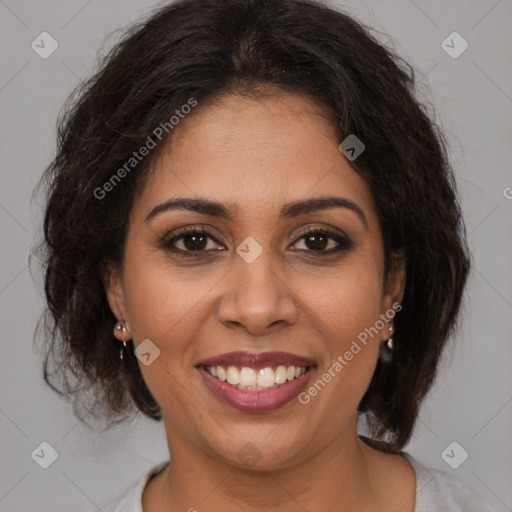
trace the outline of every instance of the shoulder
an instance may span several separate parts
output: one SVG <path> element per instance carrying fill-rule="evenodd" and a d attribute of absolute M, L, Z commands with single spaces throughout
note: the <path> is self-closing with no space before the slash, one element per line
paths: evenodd
<path fill-rule="evenodd" d="M 143 512 L 142 507 L 142 497 L 143 491 L 148 481 L 155 475 L 165 468 L 169 463 L 169 461 L 165 461 L 153 466 L 136 484 L 130 487 L 119 496 L 106 504 L 86 512 L 96 512 L 99 507 L 102 512 Z"/>
<path fill-rule="evenodd" d="M 450 510 L 450 512 L 494 512 L 492 508 L 487 504 L 471 489 L 463 482 L 446 472 L 426 467 L 410 454 L 403 451 L 401 453 L 410 463 L 414 469 L 416 474 L 416 501 L 415 512 L 428 512 L 440 510 Z"/>

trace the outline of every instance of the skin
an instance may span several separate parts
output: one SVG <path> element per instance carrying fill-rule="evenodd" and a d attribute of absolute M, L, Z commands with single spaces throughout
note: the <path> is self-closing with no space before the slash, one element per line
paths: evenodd
<path fill-rule="evenodd" d="M 149 389 L 161 407 L 172 463 L 148 483 L 143 494 L 143 511 L 294 511 L 339 510 L 413 512 L 416 474 L 406 458 L 377 451 L 358 439 L 356 408 L 368 387 L 377 361 L 380 342 L 389 339 L 388 324 L 305 406 L 296 399 L 275 410 L 254 413 L 238 411 L 217 398 L 205 384 L 195 366 L 201 359 L 236 350 L 290 352 L 316 360 L 317 370 L 308 386 L 330 368 L 337 357 L 344 354 L 361 332 L 402 299 L 405 275 L 401 270 L 391 271 L 384 283 L 383 248 L 377 213 L 370 190 L 339 150 L 337 133 L 319 107 L 308 98 L 286 93 L 257 100 L 230 95 L 210 106 L 199 106 L 172 131 L 173 138 L 154 161 L 151 175 L 132 206 L 122 269 L 112 274 L 106 286 L 110 306 L 118 319 L 123 319 L 136 347 L 147 338 L 159 347 L 160 354 L 150 365 L 138 364 Z M 147 215 L 157 204 L 179 197 L 202 197 L 237 207 L 233 221 L 181 209 L 162 212 L 146 222 Z M 278 213 L 285 203 L 332 194 L 352 200 L 363 210 L 367 225 L 351 209 L 335 207 L 278 221 Z M 183 258 L 162 247 L 161 240 L 185 226 L 204 227 L 211 233 L 198 258 Z M 349 237 L 354 247 L 323 257 L 313 255 L 316 246 L 300 231 L 311 227 L 329 229 Z M 249 235 L 264 249 L 261 255 L 250 265 L 236 253 L 236 247 Z M 236 455 L 250 441 L 262 456 L 254 466 L 244 465 Z M 173 246 L 190 252 L 194 244 L 181 238 Z M 338 247 L 336 240 L 328 238 L 322 251 Z"/>

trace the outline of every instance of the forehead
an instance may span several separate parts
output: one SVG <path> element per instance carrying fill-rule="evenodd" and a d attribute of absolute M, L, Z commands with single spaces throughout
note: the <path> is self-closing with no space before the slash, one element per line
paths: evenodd
<path fill-rule="evenodd" d="M 157 203 L 166 201 L 173 197 L 205 197 L 230 206 L 232 215 L 240 219 L 279 214 L 283 204 L 294 200 L 329 195 L 342 196 L 357 203 L 365 212 L 370 221 L 376 221 L 373 200 L 366 184 L 338 149 L 338 135 L 327 114 L 316 104 L 304 97 L 292 94 L 284 94 L 257 100 L 234 95 L 226 97 L 214 104 L 203 107 L 199 104 L 193 114 L 185 117 L 173 131 L 172 138 L 161 151 L 153 163 L 150 176 L 140 197 L 140 208 L 147 213 Z"/>

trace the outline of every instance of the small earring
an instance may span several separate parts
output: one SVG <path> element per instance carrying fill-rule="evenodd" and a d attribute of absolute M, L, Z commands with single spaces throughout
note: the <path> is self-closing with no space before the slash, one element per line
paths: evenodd
<path fill-rule="evenodd" d="M 130 337 L 129 333 L 124 324 L 124 320 L 120 320 L 115 326 L 114 330 L 114 334 L 123 344 L 124 348 L 128 347 L 127 346 L 126 343 Z M 123 360 L 124 357 L 123 352 L 123 347 L 121 347 L 120 350 L 120 360 Z"/>
<path fill-rule="evenodd" d="M 127 329 L 125 326 L 125 322 L 126 321 L 122 320 L 115 325 L 114 332 L 115 337 L 119 339 L 121 341 L 128 341 L 130 338 L 130 334 L 129 334 Z"/>
<path fill-rule="evenodd" d="M 379 357 L 384 363 L 390 363 L 393 357 L 393 340 L 391 336 L 388 340 L 385 340 L 380 344 Z M 391 334 L 393 331 L 393 324 L 392 324 L 387 327 Z"/>
<path fill-rule="evenodd" d="M 120 350 L 120 360 L 123 360 L 124 356 L 123 355 L 123 347 L 121 347 Z M 123 341 L 124 348 L 126 348 L 126 343 L 127 342 Z"/>
<path fill-rule="evenodd" d="M 388 349 L 391 350 L 393 349 L 393 340 L 391 336 L 390 337 L 386 343 Z M 388 329 L 391 333 L 393 330 L 393 325 L 391 324 L 388 328 Z"/>

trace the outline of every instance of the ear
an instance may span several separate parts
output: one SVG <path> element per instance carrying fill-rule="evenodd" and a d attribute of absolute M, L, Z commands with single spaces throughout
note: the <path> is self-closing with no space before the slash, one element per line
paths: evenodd
<path fill-rule="evenodd" d="M 121 276 L 120 269 L 111 264 L 108 264 L 103 274 L 103 282 L 108 303 L 113 314 L 117 320 L 125 320 L 126 327 L 129 328 L 127 316 L 127 310 L 124 291 Z"/>
<path fill-rule="evenodd" d="M 389 317 L 391 311 L 393 317 L 400 308 L 404 293 L 406 278 L 406 266 L 404 253 L 400 252 L 392 255 L 387 277 L 386 281 L 384 285 L 382 301 L 382 307 L 381 314 Z M 381 341 L 386 341 L 389 337 L 389 331 L 386 326 L 381 333 L 382 337 Z"/>

